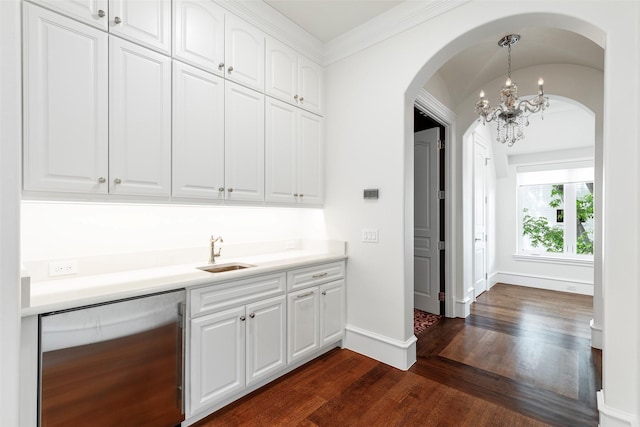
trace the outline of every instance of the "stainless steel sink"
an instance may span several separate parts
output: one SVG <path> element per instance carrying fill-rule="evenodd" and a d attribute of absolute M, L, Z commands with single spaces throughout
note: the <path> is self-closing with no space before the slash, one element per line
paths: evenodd
<path fill-rule="evenodd" d="M 228 264 L 210 265 L 202 267 L 196 267 L 199 269 L 207 272 L 214 273 L 220 273 L 239 270 L 252 267 L 255 267 L 255 265 L 240 263 L 226 263 Z"/>

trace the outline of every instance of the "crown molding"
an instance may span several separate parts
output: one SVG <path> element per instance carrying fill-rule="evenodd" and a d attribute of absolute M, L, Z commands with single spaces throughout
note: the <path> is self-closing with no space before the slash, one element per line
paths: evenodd
<path fill-rule="evenodd" d="M 450 125 L 455 121 L 456 117 L 455 113 L 437 99 L 423 88 L 422 87 L 415 101 L 415 105 L 426 113 L 433 115 L 440 121 Z"/>
<path fill-rule="evenodd" d="M 216 0 L 215 2 L 222 7 L 253 25 L 270 36 L 288 45 L 292 48 L 318 64 L 322 64 L 323 50 L 323 43 L 263 1 L 229 0 Z"/>
<path fill-rule="evenodd" d="M 472 0 L 432 0 L 428 1 L 406 1 L 344 34 L 324 44 L 324 53 L 322 65 L 326 66 L 347 57 L 394 36 L 424 22 L 440 15 L 471 1 Z"/>

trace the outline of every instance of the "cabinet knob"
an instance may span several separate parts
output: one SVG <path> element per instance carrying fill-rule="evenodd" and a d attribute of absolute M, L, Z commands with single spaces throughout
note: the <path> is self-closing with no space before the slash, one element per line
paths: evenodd
<path fill-rule="evenodd" d="M 114 183 L 116 184 L 120 184 L 122 183 L 121 179 L 117 178 L 115 180 L 114 178 Z"/>
<path fill-rule="evenodd" d="M 243 315 L 239 317 L 241 318 L 240 319 L 241 321 L 245 321 L 246 319 L 247 318 Z"/>
<path fill-rule="evenodd" d="M 105 14 L 104 10 L 98 10 L 98 17 L 102 18 L 106 15 Z"/>
<path fill-rule="evenodd" d="M 218 66 L 218 69 L 221 70 L 223 69 L 225 65 L 224 62 L 220 62 Z"/>
<path fill-rule="evenodd" d="M 301 193 L 300 195 L 299 193 L 299 197 L 301 197 L 301 198 L 305 195 Z"/>
<path fill-rule="evenodd" d="M 228 68 L 228 72 L 229 74 L 234 70 L 233 66 L 229 66 Z"/>
<path fill-rule="evenodd" d="M 326 291 L 322 291 L 322 295 L 325 296 L 327 295 L 327 292 Z"/>
<path fill-rule="evenodd" d="M 298 97 L 297 93 L 295 96 L 294 94 L 294 99 L 297 101 L 299 97 Z"/>
<path fill-rule="evenodd" d="M 248 316 L 253 319 L 254 317 L 255 319 L 255 313 L 252 313 Z"/>
<path fill-rule="evenodd" d="M 293 195 L 294 197 L 298 197 L 298 193 L 294 193 Z"/>
<path fill-rule="evenodd" d="M 114 19 L 114 23 L 117 24 L 121 24 L 122 22 L 121 18 L 116 16 Z"/>
<path fill-rule="evenodd" d="M 303 102 L 304 101 L 304 97 L 300 97 L 300 102 Z"/>
<path fill-rule="evenodd" d="M 223 187 L 219 187 L 218 190 L 220 192 L 222 192 L 226 189 Z"/>
<path fill-rule="evenodd" d="M 99 183 L 105 183 L 106 181 L 107 180 L 103 177 L 99 177 L 98 180 Z"/>
<path fill-rule="evenodd" d="M 226 190 L 230 193 L 233 192 L 233 188 L 229 188 Z"/>

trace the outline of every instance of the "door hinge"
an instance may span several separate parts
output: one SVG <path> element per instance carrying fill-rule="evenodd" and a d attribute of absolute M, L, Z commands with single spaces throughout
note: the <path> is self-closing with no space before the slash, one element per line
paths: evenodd
<path fill-rule="evenodd" d="M 485 273 L 485 280 L 488 280 L 488 273 Z"/>
<path fill-rule="evenodd" d="M 439 241 L 438 244 L 438 250 L 444 250 L 445 248 L 445 242 L 443 241 Z"/>
<path fill-rule="evenodd" d="M 441 140 L 438 140 L 437 143 L 437 148 L 440 149 L 445 149 L 445 142 Z"/>
<path fill-rule="evenodd" d="M 445 292 L 439 292 L 438 296 L 438 300 L 441 301 L 445 301 Z"/>
<path fill-rule="evenodd" d="M 445 198 L 445 191 L 439 191 L 438 194 L 438 199 L 440 200 L 444 200 Z"/>

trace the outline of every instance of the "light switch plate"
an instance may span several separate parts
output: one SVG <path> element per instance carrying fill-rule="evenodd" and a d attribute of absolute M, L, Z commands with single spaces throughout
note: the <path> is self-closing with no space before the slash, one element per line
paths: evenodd
<path fill-rule="evenodd" d="M 372 243 L 378 243 L 379 241 L 378 229 L 362 229 L 362 240 L 363 242 Z"/>

